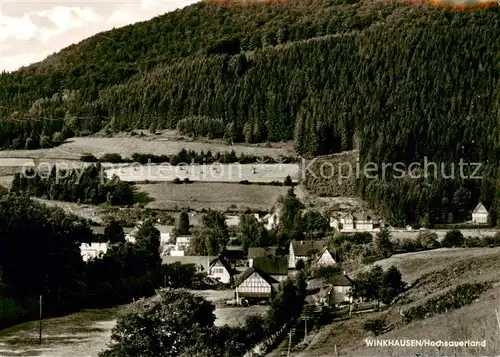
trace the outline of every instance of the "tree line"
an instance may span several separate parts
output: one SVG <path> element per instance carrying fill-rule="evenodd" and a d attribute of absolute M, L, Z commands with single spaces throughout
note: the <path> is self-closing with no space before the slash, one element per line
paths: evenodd
<path fill-rule="evenodd" d="M 441 164 L 482 163 L 482 180 L 456 178 L 394 179 L 391 171 L 382 179 L 361 178 L 357 184 L 358 193 L 395 225 L 450 222 L 462 220 L 479 200 L 498 216 L 500 201 L 498 90 L 497 54 L 500 50 L 496 35 L 499 29 L 498 7 L 462 11 L 393 4 L 311 0 L 303 4 L 255 4 L 244 7 L 201 3 L 147 22 L 109 32 L 110 46 L 98 46 L 106 39 L 94 37 L 57 55 L 62 64 L 46 72 L 44 67 L 35 66 L 0 76 L 1 147 L 36 148 L 51 139 L 55 143 L 76 134 L 85 135 L 101 129 L 122 130 L 129 128 L 176 128 L 188 134 L 254 142 L 294 139 L 296 152 L 307 157 L 358 148 L 361 164 L 405 163 L 421 162 L 425 159 Z M 220 19 L 216 21 L 191 20 L 194 12 L 197 19 Z"/>
<path fill-rule="evenodd" d="M 22 173 L 15 173 L 11 188 L 11 192 L 15 194 L 32 196 L 55 200 L 92 204 L 108 203 L 112 205 L 129 205 L 134 203 L 134 191 L 131 184 L 120 180 L 116 175 L 110 179 L 107 178 L 101 164 L 93 164 L 79 170 L 60 170 L 54 165 L 49 172 L 39 172 L 34 169 L 29 169 Z"/>
<path fill-rule="evenodd" d="M 137 234 L 135 244 L 125 242 L 122 228 L 115 222 L 110 222 L 105 231 L 105 241 L 110 243 L 108 251 L 100 257 L 83 262 L 80 250 L 81 243 L 89 243 L 97 240 L 89 227 L 89 223 L 77 217 L 66 214 L 60 209 L 46 207 L 27 198 L 7 195 L 0 199 L 0 300 L 2 308 L 0 312 L 0 329 L 22 322 L 38 318 L 39 309 L 38 304 L 39 295 L 43 295 L 45 317 L 70 313 L 83 308 L 100 308 L 113 306 L 154 294 L 156 289 L 163 287 L 180 287 L 195 288 L 200 286 L 201 279 L 194 266 L 162 265 L 159 251 L 160 234 L 149 220 L 144 223 Z M 28 261 L 31 269 L 24 269 Z"/>

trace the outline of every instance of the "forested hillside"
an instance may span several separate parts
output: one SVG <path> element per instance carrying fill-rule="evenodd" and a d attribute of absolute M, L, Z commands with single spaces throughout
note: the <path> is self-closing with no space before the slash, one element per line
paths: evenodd
<path fill-rule="evenodd" d="M 500 43 L 500 7 L 460 11 L 403 4 L 348 0 L 312 0 L 298 2 L 248 4 L 243 5 L 200 3 L 151 20 L 98 35 L 66 49 L 43 62 L 10 74 L 0 75 L 0 146 L 15 148 L 32 148 L 57 144 L 70 136 L 87 134 L 101 129 L 118 130 L 129 128 L 179 128 L 182 132 L 250 142 L 276 141 L 294 138 L 298 154 L 312 156 L 359 148 L 361 163 L 420 162 L 425 159 L 438 163 L 481 162 L 484 180 L 431 178 L 423 179 L 359 179 L 358 192 L 395 224 L 446 222 L 464 219 L 480 198 L 495 211 L 500 203 Z"/>

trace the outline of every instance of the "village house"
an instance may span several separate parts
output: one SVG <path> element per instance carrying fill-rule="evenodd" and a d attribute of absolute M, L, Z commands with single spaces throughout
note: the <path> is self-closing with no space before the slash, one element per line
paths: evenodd
<path fill-rule="evenodd" d="M 232 283 L 234 273 L 233 269 L 230 264 L 224 256 L 220 254 L 220 256 L 210 262 L 207 275 L 212 278 L 219 281 L 224 284 L 228 284 Z"/>
<path fill-rule="evenodd" d="M 472 222 L 478 224 L 486 224 L 488 221 L 488 211 L 482 203 L 480 202 L 475 208 L 472 214 Z"/>
<path fill-rule="evenodd" d="M 238 300 L 243 297 L 249 299 L 271 299 L 277 291 L 279 284 L 288 278 L 288 274 L 287 261 L 286 257 L 262 257 L 260 258 L 255 258 L 253 267 L 248 268 L 238 279 L 235 289 L 235 298 Z"/>
<path fill-rule="evenodd" d="M 289 254 L 288 258 L 289 266 L 288 264 L 289 269 L 296 269 L 296 264 L 300 259 L 305 263 L 311 258 L 315 256 L 322 251 L 326 243 L 323 241 L 316 241 L 310 240 L 308 241 L 291 241 L 289 247 Z"/>
<path fill-rule="evenodd" d="M 374 231 L 378 231 L 384 223 L 373 217 L 369 214 L 365 212 L 361 213 L 353 213 L 349 212 L 339 217 L 330 217 L 330 227 L 331 227 L 341 232 L 353 232 Z"/>
<path fill-rule="evenodd" d="M 330 303 L 332 303 L 336 305 L 348 303 L 352 303 L 354 299 L 350 295 L 353 286 L 353 282 L 345 273 L 337 276 L 335 278 L 330 280 L 330 284 L 331 284 L 333 288 L 329 295 L 330 299 Z"/>
<path fill-rule="evenodd" d="M 269 247 L 252 247 L 248 248 L 248 255 L 247 253 L 248 265 L 248 266 L 252 268 L 254 259 L 259 258 L 268 257 L 272 257 L 276 256 L 277 252 L 277 248 L 276 246 L 273 246 Z"/>
<path fill-rule="evenodd" d="M 80 248 L 80 250 L 83 261 L 87 261 L 98 257 L 102 254 L 106 254 L 107 251 L 109 247 L 109 243 L 97 242 L 93 242 L 91 243 L 81 243 Z"/>
<path fill-rule="evenodd" d="M 312 301 L 321 305 L 330 306 L 352 303 L 353 299 L 350 293 L 352 290 L 353 282 L 345 273 L 331 278 L 326 282 L 321 279 L 313 279 L 307 282 L 307 286 L 306 290 Z"/>
<path fill-rule="evenodd" d="M 239 302 L 241 298 L 254 299 L 271 299 L 277 291 L 279 282 L 271 277 L 267 274 L 252 267 L 244 272 L 239 278 L 236 284 L 235 291 L 235 299 Z"/>

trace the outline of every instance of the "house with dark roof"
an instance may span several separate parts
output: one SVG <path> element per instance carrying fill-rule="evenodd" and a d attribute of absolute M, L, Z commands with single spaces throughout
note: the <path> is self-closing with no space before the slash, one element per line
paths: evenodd
<path fill-rule="evenodd" d="M 308 241 L 291 241 L 289 246 L 288 267 L 291 269 L 295 269 L 298 260 L 303 260 L 305 264 L 305 262 L 311 257 L 313 257 L 320 253 L 326 245 L 326 241 L 314 240 L 310 240 Z"/>
<path fill-rule="evenodd" d="M 211 261 L 207 273 L 208 276 L 225 284 L 229 284 L 233 281 L 234 271 L 230 264 L 224 256 L 220 254 L 220 256 Z"/>
<path fill-rule="evenodd" d="M 224 256 L 232 266 L 244 266 L 247 262 L 247 253 L 243 250 L 241 246 L 227 246 L 223 253 Z"/>
<path fill-rule="evenodd" d="M 287 257 L 279 256 L 275 256 L 273 257 L 265 257 L 255 258 L 253 262 L 253 267 L 258 270 L 265 273 L 277 281 L 282 282 L 288 278 L 288 261 Z"/>
<path fill-rule="evenodd" d="M 277 291 L 279 283 L 278 281 L 267 274 L 255 268 L 251 267 L 244 272 L 237 280 L 235 288 L 235 297 L 238 302 L 241 298 L 254 299 L 271 299 Z"/>
<path fill-rule="evenodd" d="M 248 298 L 271 298 L 277 291 L 279 284 L 288 278 L 288 261 L 286 257 L 273 256 L 269 257 L 258 257 L 254 259 L 253 266 L 247 269 L 237 280 L 235 291 L 236 299 L 243 297 Z"/>
<path fill-rule="evenodd" d="M 252 247 L 248 248 L 248 266 L 252 268 L 254 259 L 259 258 L 269 257 L 273 257 L 277 255 L 277 249 L 279 249 L 275 246 L 270 246 L 272 247 Z"/>
<path fill-rule="evenodd" d="M 353 281 L 345 274 L 340 274 L 330 278 L 326 281 L 322 279 L 314 279 L 307 282 L 307 287 L 306 289 L 313 301 L 322 305 L 339 305 L 353 302 L 353 298 L 350 295 L 353 285 Z"/>

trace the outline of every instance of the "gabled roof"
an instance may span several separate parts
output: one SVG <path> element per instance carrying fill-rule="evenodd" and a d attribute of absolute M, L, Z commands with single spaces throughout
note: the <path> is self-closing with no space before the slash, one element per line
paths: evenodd
<path fill-rule="evenodd" d="M 473 212 L 474 214 L 479 213 L 488 213 L 488 211 L 485 207 L 480 201 L 476 207 Z"/>
<path fill-rule="evenodd" d="M 321 251 L 320 251 L 316 260 L 315 263 L 317 263 L 321 258 L 324 254 L 326 252 L 328 252 L 334 260 L 335 261 L 336 261 L 335 256 L 335 252 L 331 250 L 326 246 L 324 246 Z"/>
<path fill-rule="evenodd" d="M 201 266 L 205 271 L 209 269 L 210 261 L 218 257 L 212 256 L 162 256 L 162 264 L 168 264 L 179 263 L 183 265 L 192 264 L 197 266 Z"/>
<path fill-rule="evenodd" d="M 270 247 L 250 247 L 248 250 L 248 259 L 252 259 L 269 256 L 276 256 L 277 247 L 276 246 L 272 246 Z"/>
<path fill-rule="evenodd" d="M 260 271 L 270 275 L 288 275 L 288 261 L 287 257 L 277 256 L 273 257 L 263 257 L 255 258 L 253 262 L 253 267 Z"/>
<path fill-rule="evenodd" d="M 336 286 L 353 286 L 353 282 L 350 278 L 345 275 L 341 274 L 338 275 L 328 279 L 328 281 L 331 285 Z"/>
<path fill-rule="evenodd" d="M 248 269 L 247 269 L 243 274 L 239 276 L 237 281 L 235 285 L 236 287 L 240 285 L 255 272 L 256 273 L 263 278 L 266 282 L 272 286 L 273 286 L 273 284 L 279 283 L 278 281 L 267 274 L 253 267 L 252 267 Z"/>
<path fill-rule="evenodd" d="M 321 251 L 326 244 L 326 242 L 325 241 L 317 240 L 311 240 L 307 241 L 293 241 L 291 242 L 293 250 L 295 256 L 308 256 L 310 251 L 315 250 L 319 252 Z"/>
<path fill-rule="evenodd" d="M 234 272 L 231 266 L 227 260 L 223 255 L 219 255 L 218 257 L 214 259 L 210 262 L 209 267 L 211 268 L 218 262 L 220 262 L 230 275 L 233 275 L 234 273 Z"/>

